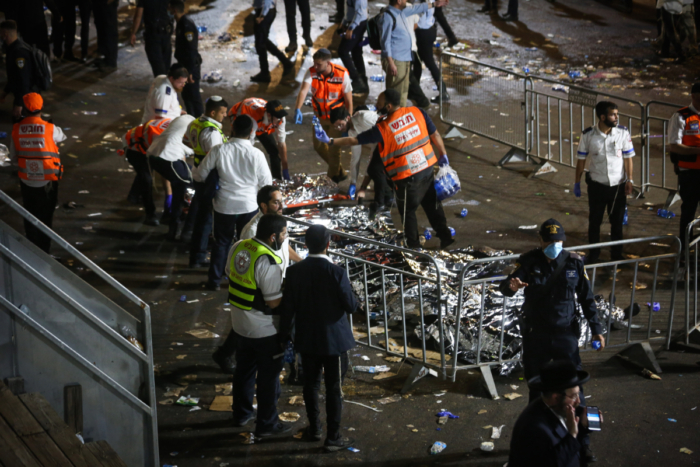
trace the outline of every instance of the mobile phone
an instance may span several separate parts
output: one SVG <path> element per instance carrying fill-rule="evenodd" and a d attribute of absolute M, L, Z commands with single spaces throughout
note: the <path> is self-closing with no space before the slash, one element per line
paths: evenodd
<path fill-rule="evenodd" d="M 589 430 L 594 431 L 601 431 L 601 420 L 598 407 L 593 406 L 591 407 L 587 407 L 586 412 L 587 412 L 588 426 Z"/>

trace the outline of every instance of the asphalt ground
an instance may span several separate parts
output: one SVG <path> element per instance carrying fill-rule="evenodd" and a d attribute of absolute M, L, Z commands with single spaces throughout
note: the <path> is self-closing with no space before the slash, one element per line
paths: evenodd
<path fill-rule="evenodd" d="M 344 388 L 346 400 L 377 407 L 381 413 L 357 405 L 344 404 L 343 433 L 352 437 L 359 452 L 321 453 L 320 444 L 306 444 L 289 437 L 252 445 L 243 444 L 242 429 L 230 428 L 230 412 L 207 411 L 216 394 L 215 385 L 230 382 L 209 359 L 220 339 L 197 339 L 185 332 L 204 328 L 225 337 L 231 322 L 223 306 L 227 292 L 209 293 L 200 288 L 206 271 L 187 269 L 187 245 L 165 241 L 166 227 L 144 227 L 142 211 L 124 200 L 134 176 L 124 159 L 116 155 L 119 144 L 102 139 L 111 132 L 119 136 L 139 122 L 144 99 L 152 78 L 142 45 L 120 47 L 119 70 L 103 75 L 79 64 L 65 63 L 55 66 L 55 86 L 45 94 L 46 110 L 69 137 L 61 146 L 65 168 L 53 229 L 153 307 L 154 358 L 159 367 L 158 400 L 168 390 L 187 383 L 185 393 L 202 399 L 200 412 L 177 406 L 159 406 L 161 462 L 180 466 L 265 465 L 503 465 L 507 459 L 511 429 L 526 400 L 527 390 L 520 371 L 496 379 L 499 394 L 519 392 L 524 398 L 490 400 L 477 371 L 460 371 L 455 382 L 427 376 L 401 401 L 382 406 L 377 400 L 398 393 L 412 366 L 386 362 L 381 351 L 359 347 L 350 352 L 355 364 L 365 354 L 373 364 L 389 364 L 399 376 L 379 381 L 364 374 L 348 374 Z M 459 38 L 470 47 L 463 54 L 491 64 L 530 68 L 533 74 L 554 78 L 571 69 L 585 69 L 588 76 L 616 72 L 620 78 L 584 78 L 580 85 L 643 102 L 658 100 L 687 105 L 687 87 L 698 77 L 696 60 L 683 65 L 659 60 L 654 52 L 654 11 L 641 9 L 629 15 L 602 2 L 566 0 L 552 4 L 538 0 L 521 2 L 520 23 L 507 23 L 476 13 L 481 1 L 451 3 L 448 17 Z M 661 382 L 644 379 L 636 367 L 614 356 L 616 349 L 582 356 L 593 379 L 586 387 L 589 405 L 599 405 L 605 416 L 603 432 L 592 437 L 599 465 L 626 466 L 689 465 L 698 461 L 699 356 L 688 353 L 663 351 L 657 341 L 657 357 L 663 370 Z M 494 164 L 509 150 L 506 145 L 466 133 L 467 138 L 448 141 L 448 154 L 463 183 L 457 199 L 478 201 L 464 219 L 456 217 L 462 206 L 446 207 L 449 223 L 456 231 L 456 247 L 476 246 L 523 252 L 537 245 L 536 231 L 518 229 L 555 216 L 566 226 L 568 247 L 587 243 L 587 198 L 573 198 L 573 169 L 557 165 L 559 172 L 529 180 L 530 164 L 513 164 L 501 169 Z M 248 2 L 203 2 L 192 18 L 209 29 L 202 39 L 203 74 L 220 69 L 224 79 L 217 83 L 202 83 L 203 97 L 218 93 L 233 103 L 250 96 L 279 100 L 292 107 L 300 82 L 281 80 L 281 67 L 274 68 L 272 85 L 258 86 L 247 82 L 258 70 L 252 44 Z M 629 199 L 629 224 L 625 229 L 626 238 L 678 234 L 678 219 L 661 219 L 654 214 L 667 197 L 664 190 L 652 189 L 639 199 Z M 319 173 L 326 169 L 311 148 L 312 131 L 308 115 L 301 126 L 287 125 L 291 172 Z M 314 47 L 338 45 L 326 15 L 334 13 L 333 2 L 312 1 Z M 301 413 L 293 434 L 305 424 L 304 407 L 288 405 L 289 397 L 300 394 L 300 387 L 283 384 L 280 411 Z M 0 169 L 0 188 L 20 200 L 18 180 L 10 168 Z M 480 443 L 490 439 L 490 426 L 506 425 L 493 453 L 478 450 Z M 642 257 L 668 252 L 668 248 L 642 244 L 626 249 L 626 253 Z M 287 43 L 281 4 L 272 37 L 283 48 Z M 120 11 L 121 42 L 125 42 L 132 12 L 125 4 Z M 0 110 L 0 131 L 11 132 L 10 106 L 6 103 Z M 435 415 L 442 408 L 461 416 L 439 427 Z M 380 73 L 377 57 L 364 48 L 370 74 Z M 21 231 L 19 217 L 2 207 L 2 219 Z M 302 48 L 296 56 L 299 77 L 310 63 Z M 384 84 L 372 82 L 370 96 L 355 101 L 373 103 Z M 662 329 L 670 310 L 665 308 L 654 318 L 653 329 Z M 103 290 L 92 273 L 73 266 L 74 272 Z M 448 448 L 438 456 L 428 455 L 434 441 L 444 441 Z M 429 112 L 443 134 L 449 128 L 438 121 L 438 106 L 432 105 Z M 683 300 L 677 295 L 675 327 L 681 325 Z M 429 97 L 435 94 L 427 71 L 421 84 Z M 485 118 L 485 111 L 464 112 L 474 123 Z M 599 282 L 597 290 L 608 291 L 611 283 L 610 273 Z M 219 44 L 218 35 L 229 31 L 236 40 Z M 667 276 L 659 296 L 670 302 Z M 624 269 L 619 283 L 629 282 L 630 269 Z M 72 210 L 62 207 L 71 200 L 81 206 Z M 602 224 L 602 239 L 607 239 L 607 223 Z M 67 264 L 65 252 L 52 251 Z M 199 302 L 179 302 L 180 295 Z M 370 1 L 371 14 L 381 6 Z M 684 447 L 696 452 L 690 455 L 678 451 Z M 420 226 L 428 223 L 419 212 Z M 425 247 L 436 248 L 434 239 Z M 342 162 L 350 162 L 347 150 Z M 660 268 L 668 276 L 669 265 Z M 619 330 L 613 337 L 621 342 Z"/>

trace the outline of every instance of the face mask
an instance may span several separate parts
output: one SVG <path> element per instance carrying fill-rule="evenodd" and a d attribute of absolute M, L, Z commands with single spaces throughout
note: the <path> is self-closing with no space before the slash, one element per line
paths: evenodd
<path fill-rule="evenodd" d="M 610 120 L 606 117 L 604 121 L 604 123 L 607 127 L 611 128 L 615 128 L 617 125 L 618 124 Z"/>
<path fill-rule="evenodd" d="M 563 244 L 560 242 L 554 242 L 546 247 L 543 251 L 545 255 L 547 258 L 552 259 L 556 259 L 563 249 Z"/>

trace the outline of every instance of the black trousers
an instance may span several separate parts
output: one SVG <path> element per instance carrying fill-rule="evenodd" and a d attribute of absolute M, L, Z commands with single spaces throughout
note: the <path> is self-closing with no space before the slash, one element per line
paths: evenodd
<path fill-rule="evenodd" d="M 516 17 L 518 16 L 518 7 L 519 5 L 518 0 L 509 0 L 507 12 L 507 14 L 511 16 Z"/>
<path fill-rule="evenodd" d="M 409 88 L 407 97 L 417 106 L 426 109 L 430 106 L 430 100 L 425 95 L 420 85 L 420 81 L 416 76 L 415 70 L 414 72 L 409 72 Z M 417 67 L 421 67 L 422 65 L 418 56 L 415 52 L 412 52 L 413 59 L 412 63 L 413 71 Z"/>
<path fill-rule="evenodd" d="M 192 181 L 189 169 L 186 163 L 182 160 L 174 161 L 168 161 L 159 157 L 149 156 L 149 161 L 151 169 L 161 174 L 167 180 L 171 182 L 172 190 L 171 218 L 170 223 L 170 232 L 174 234 L 182 217 L 182 207 L 184 200 L 185 193 L 187 188 L 192 185 Z"/>
<path fill-rule="evenodd" d="M 335 0 L 336 6 L 337 14 L 341 16 L 341 17 L 345 15 L 345 1 L 347 0 Z"/>
<path fill-rule="evenodd" d="M 52 35 L 53 49 L 55 57 L 73 58 L 73 48 L 75 44 L 76 26 L 76 7 L 80 9 L 81 27 L 81 41 L 82 57 L 86 58 L 89 42 L 89 22 L 92 9 L 90 0 L 57 0 L 56 2 L 63 18 L 63 22 L 59 22 L 57 17 L 52 19 Z"/>
<path fill-rule="evenodd" d="M 190 263 L 201 263 L 206 259 L 206 255 L 209 237 L 212 230 L 213 214 L 212 201 L 212 197 L 205 195 L 203 182 L 194 182 L 195 195 L 192 200 L 188 214 L 188 222 L 192 222 L 192 233 L 190 249 Z"/>
<path fill-rule="evenodd" d="M 104 57 L 104 62 L 106 66 L 117 67 L 118 47 L 118 16 L 117 14 L 119 2 L 115 1 L 108 4 L 107 0 L 93 0 L 93 5 L 94 19 L 97 32 L 98 50 Z"/>
<path fill-rule="evenodd" d="M 199 117 L 204 113 L 204 107 L 201 96 L 200 90 L 201 70 L 200 66 L 196 66 L 195 70 L 188 70 L 192 76 L 194 81 L 193 83 L 187 83 L 184 88 L 181 94 L 187 113 L 192 116 Z"/>
<path fill-rule="evenodd" d="M 687 227 L 695 218 L 697 207 L 700 202 L 700 170 L 687 170 L 680 171 L 678 176 L 679 182 L 679 193 L 682 200 L 680 222 L 680 237 L 681 241 L 685 246 L 685 235 Z M 693 237 L 691 235 L 691 242 Z"/>
<path fill-rule="evenodd" d="M 440 87 L 440 72 L 434 58 L 433 49 L 433 45 L 436 39 L 437 29 L 436 25 L 434 25 L 428 29 L 416 29 L 415 32 L 418 51 L 417 52 L 420 59 L 426 66 L 429 70 L 434 81 L 438 88 Z M 419 81 L 422 75 L 422 66 L 414 66 L 413 71 Z"/>
<path fill-rule="evenodd" d="M 163 33 L 146 31 L 144 35 L 145 51 L 154 76 L 167 75 L 169 69 L 172 61 L 172 55 L 171 34 L 164 32 Z M 202 113 L 195 115 L 199 117 Z M 193 70 L 188 70 L 191 74 Z M 199 85 L 196 90 L 199 91 Z"/>
<path fill-rule="evenodd" d="M 362 52 L 362 43 L 367 26 L 367 21 L 362 21 L 353 31 L 353 35 L 351 39 L 342 38 L 339 46 L 338 53 L 352 80 L 356 80 L 359 77 L 366 77 L 366 70 Z"/>
<path fill-rule="evenodd" d="M 664 28 L 664 36 L 662 40 L 662 56 L 668 56 L 670 52 L 670 48 L 672 44 L 676 52 L 678 58 L 684 57 L 683 49 L 676 27 L 675 15 L 673 15 L 663 8 L 661 8 L 662 20 Z"/>
<path fill-rule="evenodd" d="M 436 7 L 435 9 L 434 16 L 437 22 L 441 27 L 444 31 L 447 37 L 449 42 L 456 42 L 458 41 L 443 12 L 443 7 Z"/>
<path fill-rule="evenodd" d="M 23 200 L 23 207 L 49 228 L 52 228 L 52 222 L 57 200 L 58 186 L 58 182 L 55 181 L 47 183 L 44 187 L 31 187 L 20 181 L 21 192 Z M 25 219 L 24 224 L 26 237 L 39 248 L 47 253 L 50 253 L 50 238 L 26 220 Z"/>
<path fill-rule="evenodd" d="M 367 173 L 371 179 L 374 185 L 374 201 L 376 206 L 390 206 L 393 202 L 393 196 L 394 192 L 393 187 L 393 183 L 386 173 L 378 151 L 375 146 L 375 148 L 367 168 Z"/>
<path fill-rule="evenodd" d="M 540 374 L 542 367 L 547 363 L 554 360 L 566 360 L 572 362 L 579 371 L 583 369 L 578 347 L 578 338 L 573 332 L 563 333 L 554 333 L 535 329 L 523 335 L 523 362 L 525 379 L 528 380 Z M 540 391 L 529 390 L 529 403 L 541 396 Z M 580 385 L 580 407 L 586 407 L 586 402 L 583 387 Z M 585 446 L 589 444 L 589 438 L 587 434 L 579 438 Z"/>
<path fill-rule="evenodd" d="M 272 134 L 265 133 L 256 136 L 258 140 L 262 144 L 269 157 L 271 175 L 275 179 L 282 180 L 281 161 L 279 154 L 279 150 L 276 139 Z"/>
<path fill-rule="evenodd" d="M 30 45 L 35 45 L 38 49 L 43 51 L 46 55 L 50 57 L 50 45 L 47 25 L 43 14 L 38 18 L 18 18 L 18 28 L 20 36 L 23 40 L 25 42 Z"/>
<path fill-rule="evenodd" d="M 596 243 L 600 243 L 600 229 L 606 209 L 611 228 L 611 241 L 622 240 L 623 236 L 623 221 L 626 204 L 625 183 L 615 186 L 607 186 L 587 179 L 589 208 L 589 220 L 588 239 L 590 244 Z M 611 247 L 611 260 L 617 260 L 622 259 L 622 245 Z M 589 257 L 591 261 L 598 259 L 600 253 L 600 249 L 592 249 L 589 253 Z"/>
<path fill-rule="evenodd" d="M 236 339 L 236 367 L 233 379 L 233 420 L 242 420 L 252 415 L 254 411 L 252 398 L 257 397 L 257 407 L 256 432 L 262 432 L 270 430 L 279 420 L 277 409 L 277 404 L 281 391 L 279 378 L 284 362 L 283 357 L 274 358 L 272 357 L 281 353 L 277 335 L 261 338 L 249 338 L 237 334 Z"/>
<path fill-rule="evenodd" d="M 326 391 L 327 439 L 336 440 L 341 436 L 339 432 L 342 412 L 342 383 L 348 367 L 348 357 L 346 352 L 340 355 L 323 356 L 308 354 L 302 354 L 302 366 L 304 377 L 303 395 L 309 424 L 312 430 L 321 431 L 321 427 L 319 418 L 320 414 L 318 398 L 322 375 L 324 379 Z"/>
<path fill-rule="evenodd" d="M 231 215 L 219 213 L 214 210 L 214 245 L 212 249 L 211 263 L 208 274 L 210 284 L 218 284 L 225 272 L 226 261 L 233 241 L 235 237 L 240 237 L 240 234 L 247 223 L 257 214 L 258 210 L 248 213 Z"/>
<path fill-rule="evenodd" d="M 147 217 L 155 215 L 155 206 L 153 198 L 153 183 L 147 156 L 139 152 L 127 148 L 125 155 L 128 161 L 133 167 L 136 174 L 130 195 L 142 196 L 143 202 L 144 210 Z"/>
<path fill-rule="evenodd" d="M 256 52 L 259 58 L 261 73 L 265 74 L 269 74 L 269 66 L 267 52 L 278 58 L 282 64 L 291 63 L 284 53 L 278 49 L 276 45 L 269 39 L 269 32 L 276 15 L 276 9 L 272 8 L 267 14 L 261 23 L 254 22 L 254 32 Z M 258 13 L 259 10 L 256 10 L 256 18 Z"/>
<path fill-rule="evenodd" d="M 81 24 L 80 31 L 81 58 L 85 59 L 88 55 L 89 42 L 90 36 L 90 19 L 92 11 L 92 5 L 91 0 L 74 0 L 74 2 L 79 8 Z M 72 40 L 68 37 L 66 37 L 65 48 L 66 46 L 66 52 L 72 51 L 75 39 L 75 35 L 73 32 Z"/>
<path fill-rule="evenodd" d="M 484 5 L 485 8 L 492 9 L 497 9 L 498 5 L 498 0 L 485 0 Z"/>
<path fill-rule="evenodd" d="M 301 17 L 301 22 L 304 39 L 311 37 L 311 30 L 310 9 L 309 0 L 284 0 L 286 16 L 286 25 L 290 43 L 297 43 L 296 10 L 298 4 Z"/>
<path fill-rule="evenodd" d="M 434 178 L 431 167 L 416 175 L 395 182 L 396 190 L 397 206 L 404 225 L 408 248 L 416 248 L 420 246 L 419 239 L 418 225 L 416 213 L 418 206 L 422 206 L 430 224 L 442 242 L 452 238 L 448 227 L 442 204 L 438 201 L 434 183 Z M 428 176 L 423 175 L 425 171 L 431 172 Z"/>

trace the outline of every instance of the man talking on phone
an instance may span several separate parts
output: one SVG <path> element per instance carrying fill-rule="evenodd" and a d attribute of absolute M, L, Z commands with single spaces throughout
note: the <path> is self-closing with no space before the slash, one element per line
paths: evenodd
<path fill-rule="evenodd" d="M 568 360 L 580 371 L 582 367 L 578 346 L 580 331 L 580 317 L 577 312 L 576 301 L 580 304 L 585 318 L 590 326 L 594 348 L 601 350 L 606 346 L 602 326 L 599 321 L 597 307 L 581 256 L 563 249 L 563 243 L 566 239 L 564 228 L 556 219 L 549 219 L 542 224 L 539 232 L 540 247 L 521 255 L 517 261 L 515 270 L 498 286 L 503 296 L 512 297 L 523 287 L 525 299 L 522 308 L 520 326 L 523 342 L 523 362 L 525 377 L 529 380 L 539 375 L 543 366 L 552 360 Z M 583 458 L 588 462 L 595 462 L 595 457 L 589 446 L 588 436 L 582 436 Z M 530 386 L 529 399 L 530 403 L 539 398 L 541 391 Z M 585 407 L 585 401 L 581 387 L 581 405 Z"/>
<path fill-rule="evenodd" d="M 582 455 L 583 439 L 590 432 L 586 409 L 580 405 L 584 398 L 578 387 L 589 380 L 589 374 L 576 368 L 574 364 L 566 360 L 558 360 L 546 364 L 539 375 L 527 381 L 530 388 L 537 388 L 542 395 L 529 404 L 518 418 L 513 430 L 508 467 L 527 467 L 531 466 L 552 467 L 575 467 L 588 464 Z M 602 415 L 596 410 L 595 415 L 602 420 Z"/>

